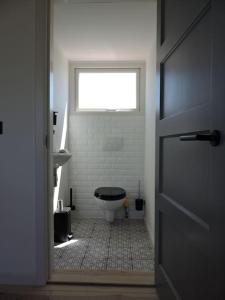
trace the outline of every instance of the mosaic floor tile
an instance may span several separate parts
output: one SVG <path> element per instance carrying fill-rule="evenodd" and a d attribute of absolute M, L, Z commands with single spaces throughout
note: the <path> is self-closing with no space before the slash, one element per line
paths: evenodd
<path fill-rule="evenodd" d="M 130 235 L 130 239 L 131 243 L 137 243 L 141 244 L 147 241 L 148 240 L 149 240 L 148 234 L 142 234 L 138 233 L 140 234 L 132 234 Z"/>
<path fill-rule="evenodd" d="M 153 260 L 154 258 L 153 252 L 151 248 L 147 249 L 143 248 L 136 249 L 138 250 L 136 252 L 134 248 L 131 248 L 131 256 L 133 260 Z"/>
<path fill-rule="evenodd" d="M 107 247 L 101 247 L 97 248 L 95 247 L 91 247 L 89 248 L 88 248 L 85 254 L 85 257 L 89 257 L 90 259 L 92 257 L 100 259 L 107 258 L 108 256 L 109 251 Z"/>
<path fill-rule="evenodd" d="M 78 220 L 81 222 L 79 223 L 86 224 L 94 224 L 99 220 L 95 218 L 86 218 L 88 219 L 84 219 L 80 220 L 82 219 Z M 105 221 L 106 220 L 98 219 L 101 221 Z"/>
<path fill-rule="evenodd" d="M 125 260 L 130 260 L 131 258 L 131 252 L 130 248 L 124 247 L 125 248 L 115 247 L 111 248 L 110 246 L 108 253 L 109 258 L 117 258 L 117 259 L 119 258 Z"/>
<path fill-rule="evenodd" d="M 90 242 L 90 238 L 74 238 L 70 241 L 72 242 L 66 246 L 67 247 L 65 247 L 61 249 L 65 249 L 68 250 L 66 249 L 82 248 L 88 246 Z M 73 241 L 75 242 L 73 244 L 72 240 Z"/>
<path fill-rule="evenodd" d="M 92 219 L 94 220 L 94 224 L 104 224 L 108 225 L 108 222 L 104 219 Z"/>
<path fill-rule="evenodd" d="M 125 248 L 125 245 L 130 245 L 130 238 L 125 236 L 114 236 L 116 237 L 111 236 L 110 239 L 110 245 L 117 245 L 119 247 L 123 247 L 123 244 Z"/>
<path fill-rule="evenodd" d="M 63 249 L 59 249 L 61 248 L 57 249 L 57 248 L 53 250 L 55 251 L 52 253 L 54 253 L 54 257 L 55 259 L 59 259 L 62 258 L 63 254 Z"/>
<path fill-rule="evenodd" d="M 95 223 L 94 226 L 94 230 L 104 231 L 105 230 L 109 230 L 110 232 L 111 228 L 111 226 L 108 222 L 108 224 L 104 223 L 100 224 L 102 223 Z"/>
<path fill-rule="evenodd" d="M 114 238 L 118 237 L 119 239 L 119 237 L 124 238 L 130 238 L 130 233 L 127 229 L 126 231 L 121 229 L 122 230 L 118 230 L 112 229 L 111 232 L 111 237 Z"/>
<path fill-rule="evenodd" d="M 114 259 L 116 258 L 111 259 L 109 258 L 107 262 L 107 270 L 111 270 L 124 271 L 132 271 L 133 269 L 132 265 L 132 261 L 130 260 L 124 260 Z"/>
<path fill-rule="evenodd" d="M 104 239 L 100 237 L 101 238 L 97 237 L 92 237 L 91 240 L 89 247 L 96 248 L 107 247 L 108 249 L 109 245 L 110 237 L 104 237 Z"/>
<path fill-rule="evenodd" d="M 77 231 L 77 228 L 79 224 L 79 223 L 74 224 L 76 223 L 72 223 L 71 226 L 71 230 L 73 233 L 76 229 Z"/>
<path fill-rule="evenodd" d="M 130 230 L 130 236 L 132 237 L 141 240 L 139 239 L 147 238 L 147 239 L 149 238 L 148 233 L 146 230 L 145 232 L 142 228 L 142 232 L 141 230 L 139 230 L 133 229 L 135 230 Z"/>
<path fill-rule="evenodd" d="M 151 249 L 153 250 L 152 244 L 151 244 L 150 240 L 143 239 L 141 240 L 131 240 L 131 248 L 136 250 L 137 251 L 139 249 Z"/>
<path fill-rule="evenodd" d="M 152 260 L 132 260 L 133 266 L 133 271 L 147 272 L 151 272 L 154 271 L 154 261 Z"/>
<path fill-rule="evenodd" d="M 91 235 L 92 238 L 95 239 L 104 239 L 102 240 L 106 239 L 109 239 L 110 237 L 110 231 L 106 230 L 107 231 L 100 231 L 94 230 Z"/>
<path fill-rule="evenodd" d="M 116 227 L 112 226 L 111 229 L 112 236 L 113 234 L 118 235 L 129 235 L 129 230 L 124 229 L 122 226 L 118 227 Z"/>
<path fill-rule="evenodd" d="M 80 238 L 91 237 L 92 235 L 93 229 L 91 228 L 79 228 L 73 231 L 73 236 L 75 239 Z"/>
<path fill-rule="evenodd" d="M 65 259 L 56 262 L 55 260 L 54 264 L 56 265 L 57 263 L 57 269 L 60 270 L 73 270 L 80 269 L 83 259 L 83 257 L 77 258 L 79 257 L 69 257 L 67 258 L 63 258 Z"/>
<path fill-rule="evenodd" d="M 74 260 L 74 258 L 69 258 L 65 265 L 65 269 L 68 270 L 80 269 L 83 259 L 84 258 L 79 258 L 78 260 L 77 256 Z"/>
<path fill-rule="evenodd" d="M 104 259 L 94 259 L 89 257 L 85 257 L 82 263 L 81 268 L 83 270 L 106 270 L 106 264 L 107 260 L 106 258 Z"/>
<path fill-rule="evenodd" d="M 129 271 L 141 271 L 148 272 L 154 270 L 154 250 L 151 243 L 143 220 L 122 220 L 124 219 L 116 220 L 111 224 L 110 224 L 103 219 L 86 219 L 84 220 L 77 220 L 71 224 L 71 226 L 74 236 L 72 242 L 58 245 L 59 248 L 54 248 L 53 263 L 54 269 L 59 270 L 106 270 Z"/>

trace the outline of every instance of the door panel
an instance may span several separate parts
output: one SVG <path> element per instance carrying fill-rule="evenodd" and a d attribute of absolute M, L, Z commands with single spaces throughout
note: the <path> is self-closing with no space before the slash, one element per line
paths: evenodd
<path fill-rule="evenodd" d="M 181 132 L 185 133 L 197 131 L 203 131 L 210 126 L 210 122 L 209 118 L 211 114 L 211 110 L 208 104 L 202 104 L 204 105 L 197 106 L 195 109 L 189 110 L 180 114 L 163 119 L 160 120 L 160 127 L 157 128 L 159 136 L 163 136 L 178 135 L 178 137 Z"/>
<path fill-rule="evenodd" d="M 163 138 L 161 148 L 162 155 L 161 160 L 161 185 L 160 192 L 170 198 L 177 203 L 203 219 L 207 221 L 208 210 L 209 176 L 209 158 L 210 144 L 191 142 L 186 143 L 179 140 L 179 137 L 175 137 Z"/>
<path fill-rule="evenodd" d="M 168 47 L 172 43 L 178 39 L 185 31 L 189 25 L 193 22 L 195 18 L 202 9 L 207 4 L 208 0 L 191 0 L 187 1 L 175 0 L 163 0 L 159 2 L 160 8 L 160 27 L 161 31 L 160 38 L 160 42 L 163 47 Z"/>
<path fill-rule="evenodd" d="M 185 39 L 161 65 L 163 69 L 160 75 L 164 78 L 162 86 L 161 105 L 161 118 L 167 117 L 174 114 L 193 108 L 194 106 L 202 104 L 209 101 L 210 77 L 210 63 L 211 47 L 208 32 L 210 32 L 210 13 L 208 12 L 198 24 L 193 31 L 192 30 Z"/>
<path fill-rule="evenodd" d="M 225 1 L 219 0 L 205 1 L 201 0 L 195 1 L 163 0 L 158 3 L 157 89 L 156 160 L 156 272 L 156 282 L 161 300 L 185 299 L 192 300 L 210 299 L 225 300 L 225 292 L 224 285 L 225 279 L 225 206 L 224 193 L 225 171 L 225 85 L 223 81 L 225 77 L 225 41 L 222 37 L 225 26 Z M 205 134 L 214 129 L 221 131 L 221 142 L 217 147 L 213 147 L 208 141 L 181 141 L 180 136 L 200 133 Z"/>
<path fill-rule="evenodd" d="M 160 240 L 162 241 L 161 248 L 161 266 L 169 277 L 176 285 L 177 292 L 182 299 L 193 299 L 193 291 L 194 289 L 196 299 L 204 299 L 201 297 L 205 296 L 205 291 L 201 286 L 201 280 L 207 280 L 208 265 L 207 262 L 207 256 L 205 253 L 205 249 L 207 246 L 207 234 L 204 228 L 198 226 L 198 224 L 193 222 L 188 218 L 184 219 L 181 215 L 176 214 L 170 215 L 164 212 L 161 216 L 161 235 Z M 203 238 L 200 241 L 198 238 L 200 234 Z M 174 255 L 176 258 L 176 264 L 174 264 Z M 187 230 L 189 231 L 187 236 Z"/>

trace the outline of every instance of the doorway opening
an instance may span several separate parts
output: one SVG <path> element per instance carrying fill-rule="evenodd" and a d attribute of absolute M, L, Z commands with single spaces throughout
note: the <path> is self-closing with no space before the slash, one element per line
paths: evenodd
<path fill-rule="evenodd" d="M 52 31 L 51 42 L 52 91 L 50 107 L 52 115 L 52 139 L 51 144 L 53 155 L 52 168 L 54 172 L 52 190 L 50 218 L 51 238 L 51 273 L 50 280 L 55 281 L 130 284 L 152 284 L 154 275 L 154 155 L 155 122 L 154 89 L 156 34 L 156 1 L 74 1 L 53 0 L 52 5 L 52 18 L 51 23 Z"/>

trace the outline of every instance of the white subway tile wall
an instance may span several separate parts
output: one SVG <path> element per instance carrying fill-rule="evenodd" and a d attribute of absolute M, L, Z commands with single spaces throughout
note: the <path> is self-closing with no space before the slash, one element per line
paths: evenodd
<path fill-rule="evenodd" d="M 104 186 L 119 186 L 126 190 L 129 200 L 129 216 L 132 218 L 144 218 L 144 211 L 135 211 L 135 200 L 138 195 L 138 181 L 141 180 L 141 195 L 143 195 L 144 157 L 144 140 L 145 136 L 144 132 L 145 124 L 144 116 L 138 115 L 121 116 L 99 115 L 86 115 L 70 115 L 69 122 L 69 148 L 72 153 L 72 157 L 69 163 L 69 184 L 73 189 L 73 200 L 76 206 L 76 210 L 72 215 L 79 218 L 103 218 L 103 213 L 96 205 L 94 198 L 94 191 L 97 187 Z M 116 217 L 120 218 L 124 217 L 124 210 L 122 207 L 117 213 Z"/>

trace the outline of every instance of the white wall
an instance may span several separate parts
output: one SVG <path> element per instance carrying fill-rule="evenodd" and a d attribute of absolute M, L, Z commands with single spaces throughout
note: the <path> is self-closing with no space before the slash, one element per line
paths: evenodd
<path fill-rule="evenodd" d="M 79 61 L 80 60 L 95 60 L 99 61 L 104 60 L 144 60 L 148 57 L 150 48 L 152 41 L 151 37 L 154 25 L 152 21 L 152 15 L 154 15 L 154 4 L 153 0 L 145 1 L 140 0 L 127 2 L 121 1 L 114 2 L 113 0 L 108 3 L 101 3 L 97 1 L 94 3 L 84 3 L 88 1 L 78 1 L 81 3 L 76 3 L 73 1 L 64 1 L 55 1 L 55 39 L 61 47 L 69 60 Z"/>
<path fill-rule="evenodd" d="M 57 118 L 57 124 L 58 125 L 54 126 L 55 133 L 53 136 L 53 151 L 57 152 L 61 149 L 68 148 L 68 143 L 67 139 L 68 137 L 67 133 L 68 117 L 68 78 L 69 74 L 68 67 L 68 62 L 59 46 L 54 42 L 53 51 L 53 111 L 58 111 Z M 68 204 L 68 194 L 69 196 L 68 187 L 68 163 L 57 169 L 58 177 L 58 182 L 57 186 L 54 190 L 54 197 L 53 210 L 55 211 L 57 207 L 57 199 L 63 199 L 65 205 Z"/>
<path fill-rule="evenodd" d="M 145 182 L 144 186 L 145 188 L 144 195 L 146 202 L 146 209 L 145 222 L 151 237 L 153 243 L 154 243 L 155 231 L 155 128 L 156 106 L 156 2 L 155 4 L 155 9 L 154 22 L 155 26 L 154 35 L 152 35 L 152 46 L 149 57 L 147 61 L 146 68 L 146 97 L 145 128 Z"/>
<path fill-rule="evenodd" d="M 46 174 L 46 164 L 47 151 L 44 143 L 47 130 L 46 126 L 47 104 L 47 54 L 46 35 L 47 31 L 46 18 L 47 9 L 46 1 L 22 0 L 18 1 L 17 0 L 0 1 L 0 34 L 1 38 L 0 57 L 0 120 L 4 122 L 4 133 L 0 137 L 0 200 L 1 204 L 0 213 L 0 233 L 1 239 L 0 262 L 0 284 L 45 284 L 47 271 L 46 258 L 46 215 L 47 211 L 46 186 L 47 181 Z"/>
<path fill-rule="evenodd" d="M 143 212 L 137 212 L 134 208 L 134 200 L 137 196 L 138 186 L 138 181 L 140 178 L 143 188 L 144 166 L 144 115 L 140 116 L 109 116 L 104 115 L 70 115 L 69 130 L 69 137 L 70 149 L 72 152 L 72 158 L 70 162 L 69 182 L 74 191 L 74 201 L 77 209 L 74 214 L 78 217 L 103 217 L 102 211 L 97 208 L 94 199 L 94 191 L 97 187 L 106 186 L 120 186 L 126 190 L 130 201 L 130 216 L 135 218 L 143 217 Z M 116 141 L 113 138 L 119 138 L 122 142 L 121 148 L 117 151 L 105 150 L 105 144 Z M 123 209 L 117 213 L 117 217 L 123 217 L 124 213 Z"/>

